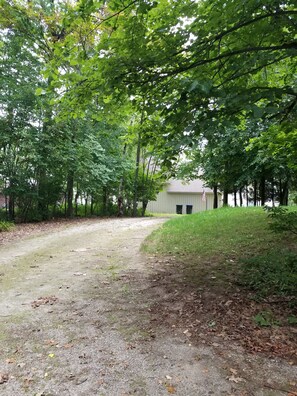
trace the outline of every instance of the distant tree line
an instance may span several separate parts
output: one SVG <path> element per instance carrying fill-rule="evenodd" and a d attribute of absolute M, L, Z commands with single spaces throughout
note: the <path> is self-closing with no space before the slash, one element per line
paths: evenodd
<path fill-rule="evenodd" d="M 254 204 L 264 204 L 268 199 L 288 205 L 289 191 L 296 189 L 297 127 L 296 107 L 297 103 L 296 70 L 297 40 L 297 13 L 294 1 L 252 0 L 242 3 L 231 0 L 171 1 L 127 0 L 81 0 L 74 2 L 39 0 L 32 2 L 11 0 L 0 2 L 0 190 L 6 198 L 8 218 L 24 221 L 45 219 L 59 215 L 70 216 L 86 214 L 140 214 L 139 203 L 144 214 L 148 201 L 155 198 L 166 177 L 195 178 L 202 169 L 205 183 L 216 191 L 220 189 L 227 205 L 228 194 L 234 193 L 236 205 L 241 205 L 246 191 Z M 187 164 L 180 164 L 180 154 L 187 157 Z"/>

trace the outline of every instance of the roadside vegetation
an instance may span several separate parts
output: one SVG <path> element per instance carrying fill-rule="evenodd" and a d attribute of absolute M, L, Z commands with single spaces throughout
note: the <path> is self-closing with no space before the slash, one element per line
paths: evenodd
<path fill-rule="evenodd" d="M 14 229 L 14 224 L 12 222 L 4 221 L 0 221 L 0 232 L 12 231 L 10 230 Z"/>
<path fill-rule="evenodd" d="M 295 241 L 296 237 L 288 232 L 281 234 L 274 232 L 272 228 L 273 222 L 262 209 L 263 208 L 223 208 L 218 210 L 199 213 L 189 216 L 176 217 L 163 225 L 163 227 L 152 234 L 148 239 L 144 247 L 146 251 L 164 255 L 174 255 L 177 259 L 181 259 L 192 266 L 203 266 L 203 262 L 207 262 L 207 267 L 200 270 L 219 271 L 222 280 L 222 270 L 225 275 L 231 272 L 233 277 L 233 281 L 249 287 L 259 295 L 263 296 L 288 294 L 297 296 L 297 255 Z"/>
<path fill-rule="evenodd" d="M 32 1 L 10 0 L 0 2 L 0 206 L 5 206 L 5 220 L 20 222 L 35 222 L 60 217 L 122 215 L 136 216 L 145 214 L 148 202 L 155 199 L 165 181 L 171 177 L 190 179 L 203 175 L 204 183 L 214 191 L 214 207 L 218 206 L 218 191 L 222 191 L 224 204 L 228 205 L 228 197 L 233 193 L 235 206 L 245 203 L 264 206 L 267 200 L 285 205 L 289 204 L 289 194 L 297 189 L 296 146 L 297 105 L 296 94 L 297 49 L 296 44 L 296 6 L 294 1 L 248 0 L 243 8 L 240 2 L 232 0 L 169 1 L 125 0 L 84 0 L 70 1 L 38 0 Z M 186 157 L 187 161 L 183 163 L 179 160 Z"/>
<path fill-rule="evenodd" d="M 182 295 L 193 295 L 193 303 L 185 302 L 182 317 L 185 322 L 191 317 L 191 323 L 199 322 L 198 332 L 206 334 L 211 330 L 212 335 L 227 332 L 232 339 L 236 338 L 250 349 L 267 352 L 296 359 L 294 341 L 297 319 L 296 313 L 297 301 L 297 263 L 296 236 L 291 232 L 275 232 L 275 220 L 261 208 L 225 208 L 171 219 L 145 241 L 144 250 L 161 260 L 168 260 L 171 265 L 167 266 L 168 280 L 164 279 L 164 288 L 179 290 L 176 299 L 182 299 Z M 276 348 L 273 344 L 272 335 L 280 340 Z M 172 278 L 172 272 L 179 275 Z"/>
<path fill-rule="evenodd" d="M 260 208 L 249 207 L 251 208 L 225 208 L 188 215 L 176 217 L 168 222 L 159 230 L 152 234 L 149 239 L 157 253 L 165 254 L 188 255 L 203 257 L 214 257 L 214 259 L 220 261 L 235 255 L 251 254 L 259 249 L 261 251 L 268 248 L 277 241 L 276 236 L 269 231 L 268 224 L 264 211 Z"/>

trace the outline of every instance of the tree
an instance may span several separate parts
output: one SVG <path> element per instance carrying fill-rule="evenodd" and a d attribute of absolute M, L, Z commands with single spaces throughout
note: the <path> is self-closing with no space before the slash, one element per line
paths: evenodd
<path fill-rule="evenodd" d="M 125 193 L 127 202 L 132 199 L 135 215 L 138 200 L 142 199 L 145 207 L 147 192 L 146 170 L 141 169 L 153 147 L 156 162 L 173 173 L 179 153 L 192 151 L 204 167 L 205 178 L 215 190 L 219 186 L 227 192 L 241 190 L 248 183 L 254 182 L 254 201 L 260 196 L 262 204 L 270 192 L 286 202 L 288 182 L 282 175 L 288 169 L 294 174 L 294 126 L 296 122 L 296 83 L 294 75 L 296 68 L 296 12 L 293 1 L 282 2 L 250 0 L 243 5 L 231 0 L 192 1 L 174 2 L 167 0 L 108 1 L 83 0 L 73 3 L 48 0 L 25 3 L 19 0 L 0 3 L 0 22 L 4 36 L 9 32 L 24 43 L 23 54 L 28 49 L 39 68 L 34 85 L 39 98 L 34 100 L 45 104 L 38 117 L 39 128 L 30 122 L 38 137 L 39 149 L 32 139 L 35 158 L 29 168 L 34 170 L 34 177 L 24 179 L 33 180 L 40 213 L 47 213 L 50 204 L 58 199 L 48 200 L 54 182 L 57 192 L 66 194 L 68 215 L 72 215 L 79 195 L 102 197 L 104 205 Z M 280 143 L 284 133 L 287 143 L 287 155 L 280 155 L 280 148 L 271 144 L 274 135 Z M 122 139 L 117 151 L 120 161 L 109 155 L 109 142 L 115 142 L 114 137 Z M 131 159 L 134 155 L 133 183 L 127 183 L 131 178 Z M 105 124 L 100 133 L 95 129 L 96 122 Z M 108 139 L 102 140 L 102 130 L 109 131 Z"/>

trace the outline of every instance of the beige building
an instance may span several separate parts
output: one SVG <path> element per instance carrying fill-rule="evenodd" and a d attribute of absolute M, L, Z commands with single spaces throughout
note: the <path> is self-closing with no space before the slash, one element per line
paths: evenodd
<path fill-rule="evenodd" d="M 171 214 L 175 213 L 180 214 L 189 214 L 198 212 L 208 210 L 213 208 L 214 196 L 213 192 L 210 188 L 204 187 L 202 180 L 198 179 L 187 182 L 179 180 L 171 180 L 167 182 L 163 189 L 158 195 L 156 201 L 150 201 L 147 208 L 147 211 L 153 213 L 166 213 Z M 220 192 L 218 195 L 218 206 L 223 205 Z"/>

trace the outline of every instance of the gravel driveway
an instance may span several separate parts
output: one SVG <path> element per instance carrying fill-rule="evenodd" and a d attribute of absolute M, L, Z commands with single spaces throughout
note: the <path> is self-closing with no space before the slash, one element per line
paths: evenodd
<path fill-rule="evenodd" d="M 151 318 L 150 307 L 154 300 L 162 298 L 162 294 L 152 289 L 152 281 L 155 268 L 152 258 L 146 257 L 140 253 L 140 246 L 145 237 L 166 220 L 155 218 L 137 219 L 111 219 L 85 222 L 6 244 L 0 248 L 0 396 L 40 395 L 109 396 L 140 395 L 155 396 L 175 394 L 181 396 L 230 395 L 277 395 L 288 394 L 286 386 L 292 386 L 297 377 L 296 368 L 287 363 L 246 355 L 238 347 L 231 345 L 229 351 L 223 354 L 218 352 L 215 347 L 192 345 L 186 331 L 178 334 L 172 329 L 154 327 Z M 265 386 L 258 388 L 257 379 L 265 378 Z"/>

